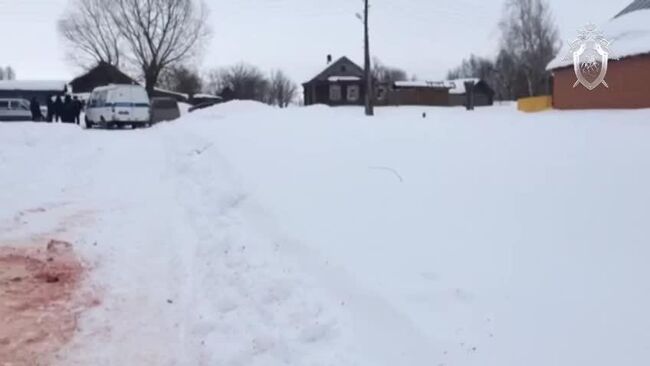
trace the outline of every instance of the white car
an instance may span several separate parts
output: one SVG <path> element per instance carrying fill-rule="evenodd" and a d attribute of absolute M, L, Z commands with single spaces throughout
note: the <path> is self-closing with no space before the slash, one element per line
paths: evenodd
<path fill-rule="evenodd" d="M 145 89 L 137 85 L 110 85 L 107 86 L 95 88 L 91 94 L 87 103 L 85 114 L 86 127 L 90 128 L 96 125 L 111 128 L 129 125 L 135 128 L 151 125 L 150 101 Z"/>
<path fill-rule="evenodd" d="M 32 117 L 30 109 L 30 104 L 28 100 L 22 99 L 0 99 L 0 121 L 31 121 Z"/>

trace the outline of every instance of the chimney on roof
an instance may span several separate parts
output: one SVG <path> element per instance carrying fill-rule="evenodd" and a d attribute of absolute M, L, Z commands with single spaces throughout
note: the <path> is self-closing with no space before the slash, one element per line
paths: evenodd
<path fill-rule="evenodd" d="M 332 61 L 332 56 L 333 55 L 329 54 L 327 56 L 327 64 L 329 65 Z"/>

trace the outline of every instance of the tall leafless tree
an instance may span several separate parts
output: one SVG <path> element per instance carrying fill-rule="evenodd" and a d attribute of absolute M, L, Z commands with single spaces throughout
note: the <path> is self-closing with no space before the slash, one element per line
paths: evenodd
<path fill-rule="evenodd" d="M 188 59 L 196 54 L 210 33 L 207 24 L 207 10 L 204 4 L 198 0 L 111 0 L 109 9 L 112 20 L 128 49 L 127 57 L 140 68 L 148 93 L 152 93 L 163 70 Z"/>
<path fill-rule="evenodd" d="M 546 92 L 548 73 L 546 69 L 547 64 L 553 59 L 559 50 L 560 43 L 557 29 L 552 16 L 550 8 L 546 0 L 507 0 L 504 13 L 504 17 L 500 24 L 502 41 L 501 49 L 510 54 L 516 61 L 525 77 L 528 95 L 531 96 Z"/>
<path fill-rule="evenodd" d="M 281 70 L 272 71 L 269 80 L 268 100 L 270 104 L 279 106 L 281 108 L 286 108 L 295 100 L 298 88 L 296 84 Z"/>
<path fill-rule="evenodd" d="M 121 53 L 120 48 L 120 36 L 117 28 L 114 24 L 108 7 L 112 5 L 112 1 L 100 0 L 71 0 L 69 7 L 64 16 L 58 23 L 58 31 L 66 41 L 70 58 L 85 68 L 89 68 L 99 63 L 107 63 L 115 66 L 119 66 Z"/>
<path fill-rule="evenodd" d="M 191 96 L 200 92 L 203 86 L 203 81 L 196 71 L 186 66 L 181 65 L 177 66 L 171 67 L 163 71 L 158 84 L 161 88 L 181 93 L 185 93 Z"/>

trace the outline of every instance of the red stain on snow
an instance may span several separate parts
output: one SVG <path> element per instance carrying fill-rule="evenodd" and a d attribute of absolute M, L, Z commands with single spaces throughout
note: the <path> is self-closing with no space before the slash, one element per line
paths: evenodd
<path fill-rule="evenodd" d="M 84 299 L 80 294 L 81 284 L 86 268 L 75 254 L 71 243 L 51 239 L 44 248 L 24 248 L 0 247 L 0 360 L 0 364 L 16 366 L 21 365 L 49 365 L 48 359 L 70 341 L 77 330 L 77 321 L 80 314 L 86 309 L 99 304 L 98 299 Z"/>

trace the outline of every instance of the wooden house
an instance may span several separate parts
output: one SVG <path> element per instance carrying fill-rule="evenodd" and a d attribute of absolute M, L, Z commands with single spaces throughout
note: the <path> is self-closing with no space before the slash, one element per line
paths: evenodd
<path fill-rule="evenodd" d="M 304 94 L 304 105 L 324 104 L 332 106 L 351 105 L 363 105 L 365 100 L 366 93 L 364 71 L 362 68 L 346 57 L 342 57 L 334 62 L 329 62 L 325 69 L 309 81 L 303 84 Z"/>

